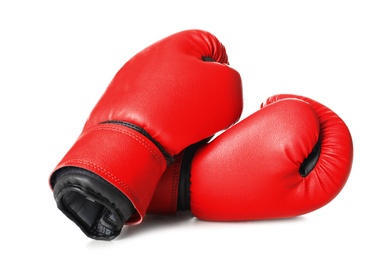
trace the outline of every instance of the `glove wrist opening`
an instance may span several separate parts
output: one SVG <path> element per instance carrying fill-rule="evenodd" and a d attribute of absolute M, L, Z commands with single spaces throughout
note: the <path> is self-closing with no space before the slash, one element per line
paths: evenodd
<path fill-rule="evenodd" d="M 98 240 L 111 240 L 119 235 L 123 226 L 135 211 L 134 207 L 128 198 L 116 188 L 105 180 L 90 171 L 75 167 L 64 167 L 55 172 L 51 182 L 53 187 L 54 195 L 58 208 L 70 219 L 89 237 Z"/>

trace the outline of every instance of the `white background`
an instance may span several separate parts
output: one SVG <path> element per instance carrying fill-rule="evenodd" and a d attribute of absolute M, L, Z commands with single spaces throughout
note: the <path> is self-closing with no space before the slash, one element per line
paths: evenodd
<path fill-rule="evenodd" d="M 64 259 L 252 259 L 385 259 L 386 212 L 385 139 L 385 112 L 384 89 L 386 85 L 386 6 L 384 1 L 329 1 L 207 1 L 196 0 L 189 3 L 182 1 L 20 1 L 0 1 L 0 53 L 1 185 L 0 192 L 1 254 L 8 259 L 18 259 L 22 256 Z M 205 29 L 217 36 L 227 49 L 231 66 L 240 72 L 243 80 L 244 102 L 243 118 L 257 110 L 261 102 L 271 95 L 282 93 L 298 94 L 312 98 L 328 106 L 344 119 L 351 131 L 354 143 L 354 162 L 350 177 L 342 192 L 330 203 L 321 209 L 294 219 L 240 223 L 213 223 L 200 221 L 185 213 L 172 218 L 147 217 L 141 225 L 124 228 L 119 238 L 110 242 L 93 241 L 88 238 L 56 208 L 48 183 L 49 174 L 78 136 L 89 113 L 118 69 L 132 56 L 155 41 L 182 29 Z"/>

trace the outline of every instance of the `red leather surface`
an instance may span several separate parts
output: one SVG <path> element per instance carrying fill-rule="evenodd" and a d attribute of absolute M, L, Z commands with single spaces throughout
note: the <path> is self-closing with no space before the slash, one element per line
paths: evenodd
<path fill-rule="evenodd" d="M 180 174 L 181 164 L 184 152 L 182 152 L 176 156 L 173 164 L 167 167 L 167 168 L 162 175 L 158 183 L 152 198 L 147 212 L 148 214 L 167 215 L 173 215 L 177 212 L 177 208 L 178 194 Z"/>

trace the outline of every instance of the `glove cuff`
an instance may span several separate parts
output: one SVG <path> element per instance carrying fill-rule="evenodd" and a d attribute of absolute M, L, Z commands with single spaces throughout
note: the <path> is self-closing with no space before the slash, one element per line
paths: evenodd
<path fill-rule="evenodd" d="M 54 185 L 54 197 L 58 208 L 70 219 L 90 238 L 101 240 L 111 240 L 119 235 L 124 224 L 132 215 L 135 211 L 133 206 L 129 199 L 121 192 L 116 188 L 105 180 L 97 175 L 87 170 L 76 167 L 63 167 L 56 172 L 51 181 Z"/>
<path fill-rule="evenodd" d="M 110 211 L 114 209 L 109 209 L 107 204 L 115 204 L 111 207 L 119 208 L 123 223 L 140 223 L 149 205 L 152 195 L 160 177 L 166 168 L 167 163 L 164 156 L 160 150 L 152 141 L 142 134 L 134 129 L 122 125 L 114 124 L 100 124 L 84 131 L 77 140 L 55 169 L 50 179 L 50 184 L 52 189 L 57 191 L 56 196 L 62 196 L 55 199 L 59 202 L 58 207 L 63 207 L 66 202 L 66 195 L 61 194 L 59 188 L 56 188 L 61 175 L 68 175 L 61 172 L 75 173 L 75 177 L 71 176 L 71 180 L 76 179 L 78 187 L 69 187 L 68 192 L 78 194 L 83 201 L 85 197 L 90 197 L 89 192 L 99 192 L 102 198 L 107 200 L 107 202 L 98 202 Z M 89 188 L 99 181 L 103 180 L 115 188 L 104 190 L 106 185 L 96 188 L 97 191 Z M 110 195 L 110 192 L 123 194 L 130 203 L 118 202 L 115 199 L 122 196 Z M 131 214 L 120 208 L 120 205 L 125 205 L 124 208 L 131 208 L 130 204 L 132 205 L 133 210 L 129 210 Z M 87 182 L 90 180 L 99 180 L 95 182 Z M 73 170 L 77 168 L 86 171 Z M 78 177 L 87 172 L 84 177 Z"/>

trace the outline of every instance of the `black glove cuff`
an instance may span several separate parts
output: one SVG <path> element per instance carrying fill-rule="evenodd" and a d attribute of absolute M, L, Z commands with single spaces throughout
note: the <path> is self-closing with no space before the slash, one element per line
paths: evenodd
<path fill-rule="evenodd" d="M 100 240 L 112 240 L 120 234 L 122 228 L 125 223 L 135 211 L 134 207 L 130 201 L 124 194 L 111 184 L 99 176 L 87 170 L 75 167 L 63 167 L 53 174 L 51 180 L 55 200 L 59 209 L 70 219 L 90 238 Z"/>

